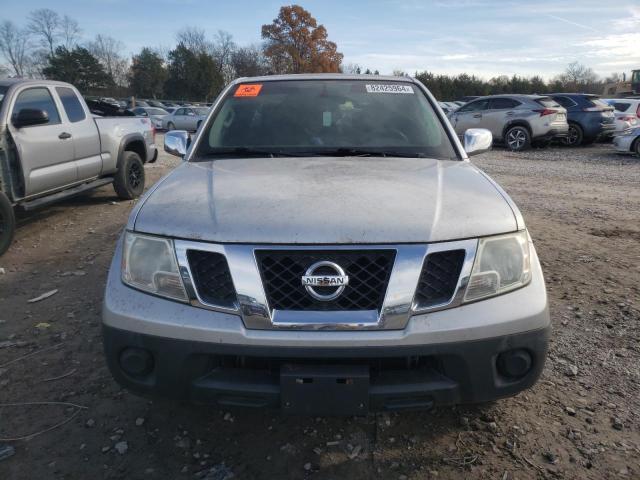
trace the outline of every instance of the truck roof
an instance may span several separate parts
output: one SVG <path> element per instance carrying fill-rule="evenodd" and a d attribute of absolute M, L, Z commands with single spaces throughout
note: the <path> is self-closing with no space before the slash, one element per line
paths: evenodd
<path fill-rule="evenodd" d="M 4 86 L 6 87 L 18 84 L 56 85 L 57 86 L 69 86 L 70 84 L 66 82 L 57 81 L 53 80 L 39 79 L 15 78 L 9 78 L 0 80 L 0 86 Z"/>
<path fill-rule="evenodd" d="M 322 73 L 314 74 L 295 74 L 273 75 L 253 77 L 244 77 L 236 79 L 233 83 L 256 82 L 278 81 L 287 80 L 358 80 L 381 81 L 402 81 L 412 83 L 418 83 L 418 81 L 411 77 L 401 76 L 388 76 L 361 74 Z"/>

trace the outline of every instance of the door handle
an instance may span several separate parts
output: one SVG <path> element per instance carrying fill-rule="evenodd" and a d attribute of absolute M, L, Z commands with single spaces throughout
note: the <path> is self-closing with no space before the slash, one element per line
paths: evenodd
<path fill-rule="evenodd" d="M 507 112 L 506 115 L 509 116 L 515 115 L 514 114 L 514 112 L 510 111 L 511 112 Z"/>
<path fill-rule="evenodd" d="M 482 114 L 475 114 L 474 113 L 473 118 L 482 118 Z"/>
<path fill-rule="evenodd" d="M 72 135 L 71 134 L 66 132 L 62 132 L 58 137 L 60 139 L 67 139 L 71 138 Z"/>

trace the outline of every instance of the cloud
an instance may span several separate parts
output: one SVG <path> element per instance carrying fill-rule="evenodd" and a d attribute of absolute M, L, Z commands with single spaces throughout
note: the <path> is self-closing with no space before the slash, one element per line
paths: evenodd
<path fill-rule="evenodd" d="M 632 30 L 640 27 L 640 7 L 631 7 L 627 9 L 629 14 L 628 16 L 618 19 L 613 22 L 615 27 L 619 29 L 626 30 Z"/>
<path fill-rule="evenodd" d="M 630 63 L 636 62 L 640 62 L 640 51 L 637 49 L 640 44 L 640 33 L 622 33 L 620 34 L 611 34 L 578 43 L 578 45 L 587 47 L 590 55 L 612 59 L 612 57 L 620 57 L 628 59 Z"/>
<path fill-rule="evenodd" d="M 472 58 L 472 55 L 468 54 L 450 54 L 448 55 L 444 55 L 440 57 L 440 59 L 445 60 L 463 60 Z"/>

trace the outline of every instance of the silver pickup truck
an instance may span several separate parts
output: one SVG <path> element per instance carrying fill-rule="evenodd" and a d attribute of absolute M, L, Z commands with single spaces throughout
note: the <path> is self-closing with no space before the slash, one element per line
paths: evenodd
<path fill-rule="evenodd" d="M 535 384 L 545 363 L 550 324 L 545 286 L 537 254 L 517 206 L 497 184 L 467 159 L 490 148 L 493 136 L 485 129 L 469 129 L 464 135 L 464 149 L 433 96 L 415 79 L 359 75 L 298 75 L 240 79 L 224 90 L 193 140 L 184 130 L 166 133 L 165 150 L 184 157 L 184 162 L 155 186 L 138 203 L 117 246 L 106 285 L 103 313 L 103 338 L 108 365 L 117 382 L 142 395 L 160 395 L 202 403 L 280 408 L 292 414 L 363 414 L 370 410 L 398 410 L 487 401 L 514 394 Z"/>
<path fill-rule="evenodd" d="M 14 207 L 18 206 L 29 210 L 112 182 L 118 198 L 129 199 L 139 196 L 144 190 L 144 162 L 154 162 L 158 155 L 154 138 L 155 132 L 148 119 L 131 117 L 102 118 L 93 116 L 79 92 L 71 85 L 63 82 L 39 80 L 12 79 L 0 81 L 0 255 L 9 248 L 15 229 Z"/>

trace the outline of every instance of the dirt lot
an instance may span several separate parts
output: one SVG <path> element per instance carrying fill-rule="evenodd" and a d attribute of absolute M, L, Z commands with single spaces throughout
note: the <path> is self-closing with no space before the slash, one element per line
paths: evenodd
<path fill-rule="evenodd" d="M 554 329 L 549 358 L 541 381 L 530 391 L 491 405 L 392 415 L 380 414 L 362 418 L 286 418 L 275 412 L 236 410 L 231 411 L 140 399 L 117 387 L 104 364 L 101 345 L 100 310 L 107 270 L 114 244 L 134 203 L 117 201 L 111 187 L 21 217 L 15 245 L 0 260 L 0 397 L 0 402 L 19 404 L 0 408 L 0 443 L 15 446 L 14 456 L 0 461 L 0 479 L 203 478 L 211 480 L 269 478 L 366 479 L 488 478 L 494 479 L 559 478 L 592 479 L 640 477 L 640 160 L 614 155 L 610 146 L 604 145 L 571 150 L 555 148 L 518 154 L 497 150 L 475 160 L 507 190 L 522 209 L 541 258 L 548 285 Z M 178 163 L 162 154 L 158 164 L 147 166 L 148 186 Z M 71 418 L 66 424 L 27 440 L 5 441 L 47 429 Z M 58 293 L 34 304 L 27 301 L 55 288 Z M 65 402 L 75 404 L 28 405 L 24 402 Z"/>

